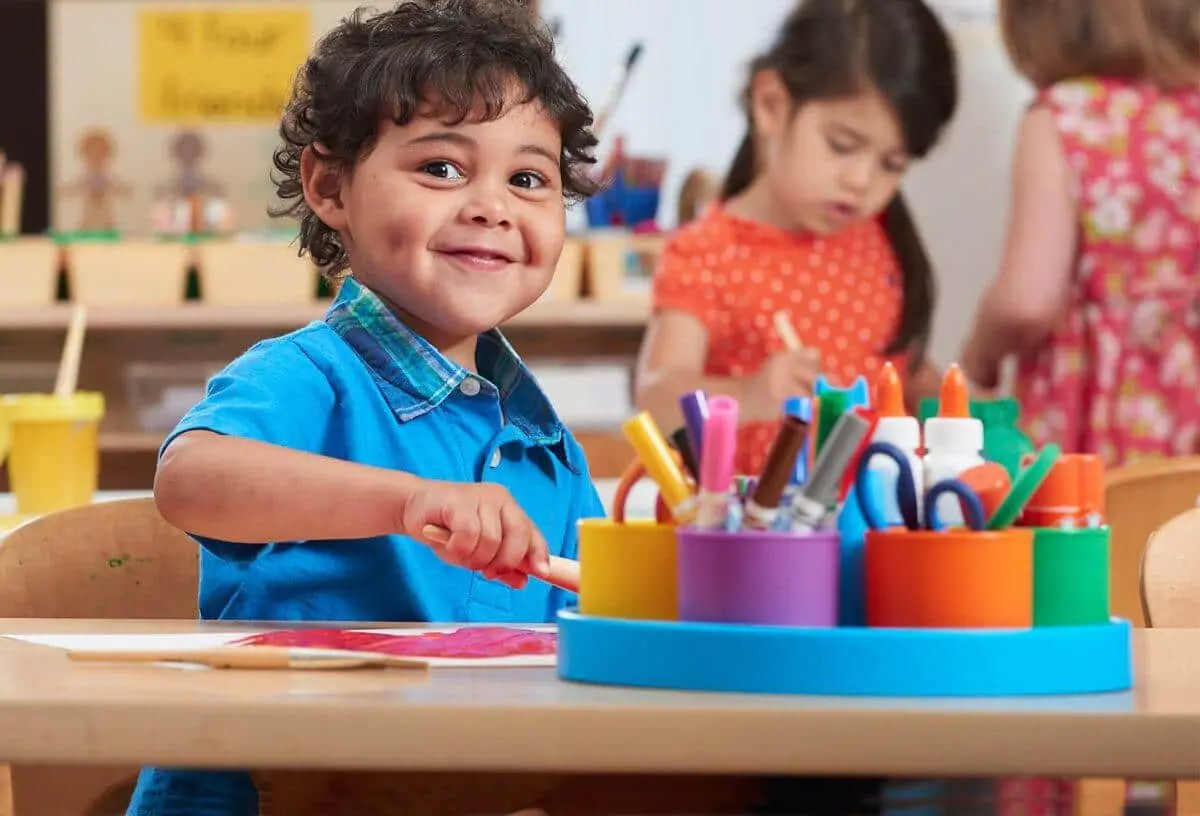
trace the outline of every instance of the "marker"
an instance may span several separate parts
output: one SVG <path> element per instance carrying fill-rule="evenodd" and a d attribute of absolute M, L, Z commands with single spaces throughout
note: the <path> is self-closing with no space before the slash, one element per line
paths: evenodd
<path fill-rule="evenodd" d="M 687 430 L 687 434 L 694 456 L 697 461 L 701 460 L 703 456 L 703 428 L 709 413 L 706 394 L 701 389 L 681 396 L 679 402 Z"/>
<path fill-rule="evenodd" d="M 680 427 L 669 436 L 670 444 L 678 451 L 686 469 L 693 479 L 699 479 L 699 466 L 692 446 L 689 439 L 686 427 Z"/>
<path fill-rule="evenodd" d="M 695 500 L 692 490 L 680 468 L 676 463 L 668 445 L 654 421 L 647 412 L 640 412 L 622 425 L 623 432 L 637 454 L 652 481 L 659 487 L 661 497 L 674 518 L 680 523 L 689 523 L 695 516 Z"/>
<path fill-rule="evenodd" d="M 813 404 L 813 399 L 809 397 L 791 397 L 785 401 L 783 409 L 784 414 L 795 417 L 811 427 L 814 415 Z M 810 460 L 811 437 L 807 432 L 800 454 L 797 458 L 791 478 L 789 487 L 797 487 L 807 482 Z"/>
<path fill-rule="evenodd" d="M 791 528 L 793 532 L 813 532 L 819 529 L 840 496 L 843 478 L 855 456 L 869 438 L 873 420 L 854 411 L 843 414 L 831 431 L 825 446 L 818 455 L 810 478 L 806 485 L 793 496 L 791 510 Z"/>
<path fill-rule="evenodd" d="M 728 518 L 728 508 L 733 477 L 739 407 L 735 399 L 725 396 L 716 396 L 708 402 L 709 415 L 704 425 L 703 454 L 700 464 L 700 490 L 697 502 L 696 528 L 706 530 L 724 529 Z"/>
<path fill-rule="evenodd" d="M 779 431 L 769 451 L 766 463 L 752 494 L 745 503 L 743 527 L 755 530 L 767 530 L 773 527 L 779 514 L 779 506 L 785 489 L 794 471 L 795 463 L 808 437 L 808 423 L 794 416 L 785 416 L 781 421 Z"/>
<path fill-rule="evenodd" d="M 950 366 L 944 374 L 940 390 L 938 415 L 926 420 L 924 428 L 925 455 L 923 465 L 925 485 L 934 485 L 943 480 L 958 478 L 962 472 L 985 463 L 981 453 L 984 446 L 984 430 L 982 421 L 970 417 L 969 396 L 966 379 L 960 367 L 956 364 Z M 938 512 L 946 528 L 964 525 L 961 507 L 953 496 L 944 496 L 938 503 Z"/>

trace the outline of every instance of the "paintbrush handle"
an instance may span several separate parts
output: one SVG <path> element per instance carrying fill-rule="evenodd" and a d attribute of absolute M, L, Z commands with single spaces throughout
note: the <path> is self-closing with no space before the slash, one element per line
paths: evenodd
<path fill-rule="evenodd" d="M 114 662 L 123 663 L 172 662 L 200 664 L 213 668 L 233 669 L 284 670 L 292 669 L 331 670 L 369 668 L 395 668 L 428 669 L 426 661 L 365 653 L 340 652 L 326 650 L 263 646 L 229 646 L 192 650 L 74 650 L 67 653 L 68 659 L 79 662 Z"/>
<path fill-rule="evenodd" d="M 550 563 L 550 574 L 542 579 L 547 583 L 570 592 L 578 592 L 580 578 L 578 561 L 551 555 L 549 559 Z M 444 528 L 436 525 L 427 525 L 422 529 L 422 534 L 426 540 L 438 544 L 444 544 L 450 539 L 450 532 Z"/>

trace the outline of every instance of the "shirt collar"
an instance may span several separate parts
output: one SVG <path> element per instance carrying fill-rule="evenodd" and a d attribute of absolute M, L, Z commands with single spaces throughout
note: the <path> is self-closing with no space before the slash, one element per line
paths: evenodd
<path fill-rule="evenodd" d="M 399 420 L 405 422 L 428 413 L 447 399 L 470 374 L 461 366 L 449 359 L 401 321 L 375 293 L 349 276 L 342 282 L 339 293 L 326 315 L 326 321 L 360 357 L 384 387 L 385 393 Z M 499 330 L 494 329 L 479 336 L 476 357 L 481 386 L 498 394 L 507 422 L 520 430 L 535 444 L 563 447 L 565 461 L 565 432 L 560 420 L 531 373 Z"/>

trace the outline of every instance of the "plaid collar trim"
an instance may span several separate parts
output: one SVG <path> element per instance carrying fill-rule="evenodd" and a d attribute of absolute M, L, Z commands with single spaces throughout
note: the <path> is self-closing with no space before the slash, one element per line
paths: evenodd
<path fill-rule="evenodd" d="M 401 321 L 378 296 L 352 278 L 346 278 L 324 321 L 355 351 L 385 388 L 385 393 L 399 420 L 405 422 L 425 414 L 439 406 L 472 374 L 449 359 Z M 517 427 L 534 443 L 550 446 L 564 443 L 565 432 L 560 420 L 531 373 L 499 329 L 494 329 L 479 336 L 476 357 L 480 386 L 498 394 L 507 422 Z"/>

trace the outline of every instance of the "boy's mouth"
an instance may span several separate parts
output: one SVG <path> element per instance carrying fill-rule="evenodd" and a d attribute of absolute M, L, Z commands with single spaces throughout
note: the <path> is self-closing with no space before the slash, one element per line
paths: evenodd
<path fill-rule="evenodd" d="M 501 249 L 479 245 L 456 245 L 442 247 L 436 250 L 440 254 L 455 262 L 459 265 L 473 270 L 488 271 L 501 269 L 518 261 L 511 253 Z"/>

